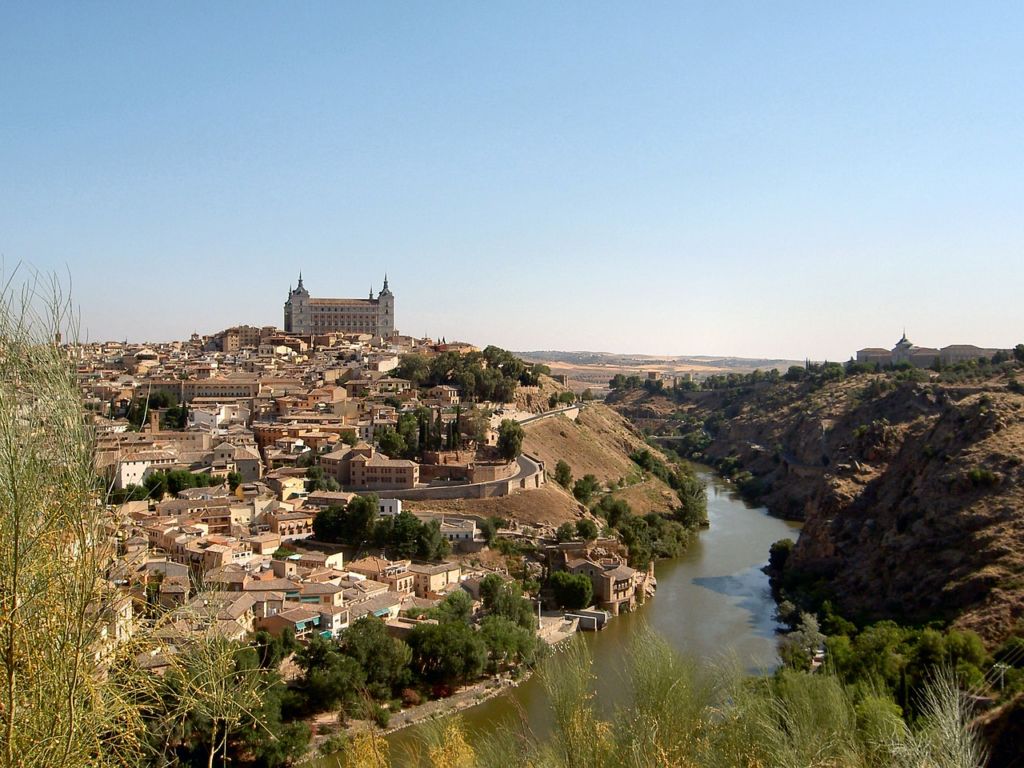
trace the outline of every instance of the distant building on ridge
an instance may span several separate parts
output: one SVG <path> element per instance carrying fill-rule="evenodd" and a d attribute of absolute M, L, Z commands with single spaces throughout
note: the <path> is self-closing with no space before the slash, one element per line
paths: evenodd
<path fill-rule="evenodd" d="M 858 363 L 883 366 L 908 364 L 915 367 L 928 367 L 938 361 L 943 365 L 952 365 L 982 358 L 990 359 L 1000 350 L 989 348 L 982 348 L 972 345 L 950 345 L 940 349 L 936 348 L 919 347 L 911 343 L 905 333 L 891 350 L 880 348 L 865 348 L 857 351 L 856 358 Z"/>
<path fill-rule="evenodd" d="M 386 338 L 395 334 L 394 313 L 395 298 L 389 288 L 387 275 L 384 280 L 383 288 L 375 299 L 372 289 L 367 299 L 345 298 L 311 298 L 300 273 L 297 287 L 289 290 L 288 298 L 284 305 L 284 329 L 286 333 L 305 335 L 330 333 L 369 334 Z"/>

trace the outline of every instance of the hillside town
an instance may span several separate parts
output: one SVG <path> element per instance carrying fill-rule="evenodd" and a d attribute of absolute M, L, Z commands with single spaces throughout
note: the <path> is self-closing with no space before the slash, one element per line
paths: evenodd
<path fill-rule="evenodd" d="M 243 641 L 259 630 L 302 643 L 316 638 L 335 639 L 362 617 L 379 617 L 394 638 L 403 638 L 454 593 L 471 600 L 477 620 L 484 615 L 481 586 L 488 578 L 534 586 L 526 595 L 536 605 L 538 638 L 556 643 L 578 629 L 600 629 L 613 615 L 633 609 L 654 591 L 653 569 L 634 569 L 616 537 L 556 535 L 554 528 L 433 511 L 430 502 L 527 494 L 548 483 L 545 462 L 521 451 L 522 425 L 579 407 L 541 397 L 542 368 L 527 366 L 502 350 L 405 336 L 392 332 L 394 300 L 386 284 L 381 294 L 388 323 L 370 315 L 374 300 L 309 300 L 300 278 L 285 307 L 285 324 L 294 331 L 241 326 L 179 342 L 146 344 L 107 342 L 68 347 L 75 357 L 77 383 L 96 430 L 95 471 L 106 487 L 118 552 L 108 578 L 123 596 L 109 637 L 130 638 L 135 623 L 161 617 L 159 635 L 166 643 L 146 651 L 145 666 L 158 671 L 180 643 L 213 630 L 225 639 Z M 542 580 L 558 571 L 587 582 L 586 598 L 572 605 L 541 591 Z M 509 561 L 492 550 L 501 543 L 523 553 L 521 574 L 509 574 Z M 351 520 L 366 511 L 358 531 Z"/>

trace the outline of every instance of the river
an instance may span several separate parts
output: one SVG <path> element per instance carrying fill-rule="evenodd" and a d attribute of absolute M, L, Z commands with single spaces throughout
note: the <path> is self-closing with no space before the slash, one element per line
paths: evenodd
<path fill-rule="evenodd" d="M 712 661 L 728 656 L 736 659 L 751 672 L 773 669 L 778 663 L 773 605 L 766 575 L 761 572 L 771 543 L 785 537 L 796 538 L 800 525 L 769 516 L 764 509 L 749 506 L 709 470 L 701 469 L 701 476 L 707 482 L 709 528 L 699 533 L 681 558 L 656 563 L 657 595 L 637 611 L 614 618 L 604 631 L 584 634 L 593 656 L 597 677 L 597 701 L 610 708 L 619 702 L 625 687 L 621 684 L 624 652 L 633 632 L 644 622 L 667 639 L 676 649 L 698 659 Z M 470 736 L 491 731 L 499 721 L 525 716 L 534 733 L 543 734 L 549 718 L 544 693 L 536 675 L 522 685 L 461 713 Z M 392 755 L 400 755 L 417 736 L 415 725 L 388 736 Z"/>

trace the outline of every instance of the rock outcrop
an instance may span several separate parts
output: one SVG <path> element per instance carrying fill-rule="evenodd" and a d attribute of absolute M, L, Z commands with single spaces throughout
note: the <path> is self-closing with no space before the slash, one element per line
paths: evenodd
<path fill-rule="evenodd" d="M 703 450 L 709 462 L 737 466 L 754 476 L 744 485 L 777 514 L 806 521 L 788 567 L 827 577 L 844 613 L 872 619 L 893 618 L 906 623 L 942 619 L 976 630 L 989 642 L 999 642 L 1024 615 L 1024 396 L 1009 390 L 1004 380 L 973 386 L 897 381 L 881 375 L 863 375 L 819 385 L 776 381 L 719 391 L 690 393 L 681 399 L 636 392 L 614 403 L 621 412 L 658 431 L 685 431 L 706 423 L 713 439 Z"/>

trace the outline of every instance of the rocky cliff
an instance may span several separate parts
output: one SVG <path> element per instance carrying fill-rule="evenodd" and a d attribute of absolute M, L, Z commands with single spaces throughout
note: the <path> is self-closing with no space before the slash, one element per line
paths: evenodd
<path fill-rule="evenodd" d="M 900 381 L 894 375 L 864 374 L 828 383 L 765 381 L 725 389 L 669 395 L 639 391 L 616 396 L 614 407 L 650 432 L 687 435 L 676 443 L 701 450 L 708 461 L 724 467 L 777 514 L 806 521 L 788 567 L 826 577 L 845 614 L 913 622 L 942 619 L 977 630 L 989 643 L 1001 640 L 1024 615 L 1024 398 L 1006 375 L 968 386 L 930 381 Z"/>

